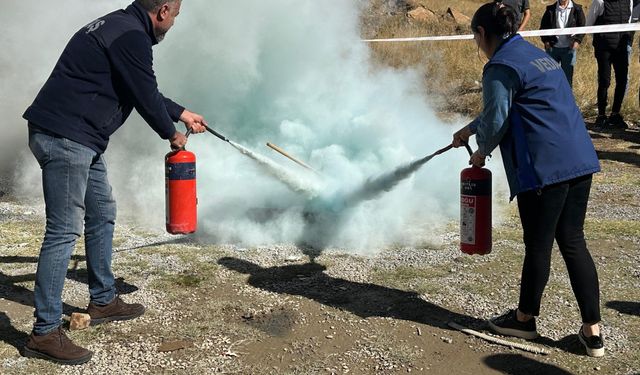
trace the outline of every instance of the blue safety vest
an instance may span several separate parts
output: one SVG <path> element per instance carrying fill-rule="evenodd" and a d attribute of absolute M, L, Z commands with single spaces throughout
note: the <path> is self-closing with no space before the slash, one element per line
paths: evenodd
<path fill-rule="evenodd" d="M 511 192 L 511 199 L 521 192 L 539 189 L 543 187 L 600 171 L 600 166 L 596 152 L 573 94 L 560 65 L 543 51 L 526 42 L 519 34 L 507 40 L 501 45 L 485 67 L 500 65 L 514 69 L 522 85 L 513 98 L 509 119 L 509 128 L 500 143 L 501 153 Z"/>

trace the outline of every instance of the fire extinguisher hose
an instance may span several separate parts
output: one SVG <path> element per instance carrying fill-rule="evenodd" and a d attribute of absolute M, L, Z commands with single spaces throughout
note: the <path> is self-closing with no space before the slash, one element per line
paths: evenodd
<path fill-rule="evenodd" d="M 203 125 L 207 131 L 214 135 L 218 138 L 224 141 L 229 143 L 231 141 L 230 140 L 220 133 L 218 132 L 206 125 Z M 185 134 L 186 137 L 188 138 L 193 132 L 193 131 L 190 127 Z"/>
<path fill-rule="evenodd" d="M 204 126 L 206 130 L 220 139 L 228 143 L 230 143 L 230 140 L 221 134 L 216 131 L 205 125 L 206 126 Z"/>
<path fill-rule="evenodd" d="M 440 155 L 448 151 L 454 147 L 453 144 L 451 144 L 439 150 L 419 160 L 419 164 L 420 162 L 422 164 L 427 162 L 437 155 Z M 463 142 L 463 144 L 471 157 L 472 153 L 473 155 L 473 151 L 467 142 Z"/>
<path fill-rule="evenodd" d="M 469 154 L 469 156 L 472 156 L 473 155 L 473 151 L 468 143 L 469 142 L 462 142 Z"/>

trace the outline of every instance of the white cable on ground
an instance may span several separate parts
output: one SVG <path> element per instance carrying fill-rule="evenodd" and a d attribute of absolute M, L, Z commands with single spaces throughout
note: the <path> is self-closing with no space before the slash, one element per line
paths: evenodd
<path fill-rule="evenodd" d="M 640 30 L 640 23 L 629 23 L 625 24 L 604 25 L 594 26 L 577 27 L 569 28 L 525 31 L 518 33 L 524 37 L 555 36 L 562 35 L 589 34 L 636 31 Z M 408 42 L 431 41 L 462 40 L 470 40 L 474 38 L 472 34 L 464 35 L 434 36 L 423 37 L 401 38 L 379 39 L 371 39 L 361 40 L 364 42 Z"/>
<path fill-rule="evenodd" d="M 518 343 L 505 340 L 490 336 L 471 329 L 469 329 L 454 322 L 452 320 L 447 324 L 451 327 L 467 334 L 472 335 L 493 343 L 514 348 L 533 353 L 538 354 L 546 355 L 550 354 L 548 350 L 532 345 Z"/>

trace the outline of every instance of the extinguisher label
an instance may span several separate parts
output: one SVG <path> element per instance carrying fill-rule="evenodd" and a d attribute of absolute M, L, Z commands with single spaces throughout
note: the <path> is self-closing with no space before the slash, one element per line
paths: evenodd
<path fill-rule="evenodd" d="M 461 242 L 468 244 L 475 245 L 476 241 L 476 218 L 477 200 L 475 196 L 461 195 L 461 211 L 460 230 Z"/>
<path fill-rule="evenodd" d="M 176 163 L 172 164 L 167 164 L 165 174 L 167 179 L 172 180 L 192 180 L 196 178 L 196 167 L 195 163 Z"/>
<path fill-rule="evenodd" d="M 490 179 L 486 180 L 461 180 L 461 195 L 467 195 L 484 196 L 491 195 L 491 180 Z"/>

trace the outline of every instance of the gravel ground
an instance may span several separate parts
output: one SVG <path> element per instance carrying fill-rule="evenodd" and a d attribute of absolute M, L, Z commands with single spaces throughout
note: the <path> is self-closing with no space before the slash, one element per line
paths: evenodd
<path fill-rule="evenodd" d="M 576 340 L 579 313 L 562 260 L 555 251 L 538 327 L 542 337 L 533 343 L 553 350 L 549 357 L 520 357 L 519 353 L 446 330 L 436 317 L 421 318 L 422 308 L 439 309 L 458 316 L 473 329 L 485 330 L 483 320 L 515 305 L 523 249 L 514 204 L 505 208 L 505 217 L 495 231 L 494 251 L 485 257 L 461 255 L 457 247 L 458 233 L 443 231 L 433 242 L 441 245 L 426 248 L 394 247 L 369 257 L 354 255 L 347 249 L 328 249 L 312 265 L 298 246 L 282 244 L 247 249 L 233 245 L 213 245 L 186 238 L 178 238 L 125 223 L 117 225 L 114 265 L 122 298 L 147 305 L 149 312 L 139 319 L 71 333 L 72 338 L 96 353 L 87 366 L 61 367 L 20 357 L 16 348 L 24 341 L 32 323 L 30 303 L 16 296 L 32 290 L 35 261 L 42 232 L 42 206 L 38 201 L 24 202 L 5 194 L 0 200 L 0 275 L 0 304 L 7 319 L 0 321 L 5 332 L 0 341 L 0 373 L 123 374 L 169 373 L 402 373 L 429 369 L 434 373 L 445 373 L 443 362 L 464 373 L 463 366 L 476 366 L 478 373 L 539 373 L 549 366 L 575 373 L 637 374 L 640 368 L 639 247 L 639 208 L 634 199 L 640 195 L 639 166 L 603 161 L 604 175 L 595 179 L 587 223 L 598 231 L 586 234 L 600 274 L 603 312 L 603 332 L 607 346 L 607 356 L 599 361 L 584 356 Z M 66 283 L 63 298 L 71 308 L 83 308 L 88 298 L 82 257 L 77 260 Z M 473 362 L 505 353 L 519 357 L 502 369 Z M 159 351 L 163 343 L 186 339 L 184 349 L 168 352 Z M 326 341 L 345 348 L 338 353 L 330 352 Z M 517 367 L 532 360 L 530 370 Z M 6 181 L 0 183 L 0 190 L 6 191 Z M 17 261 L 7 261 L 13 257 L 26 257 Z M 459 361 L 451 362 L 452 356 L 459 356 Z"/>

